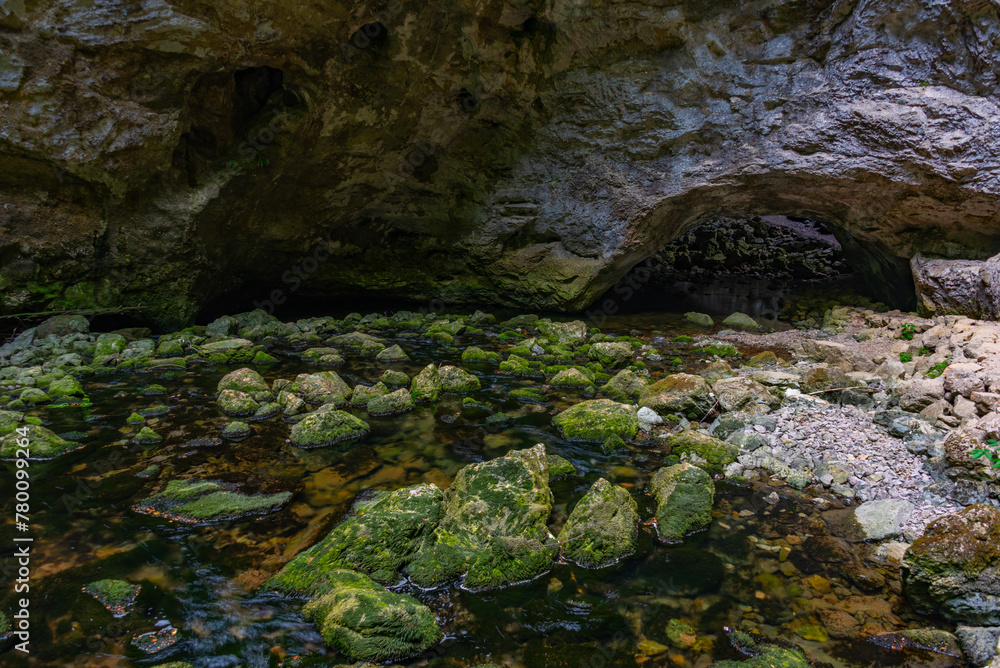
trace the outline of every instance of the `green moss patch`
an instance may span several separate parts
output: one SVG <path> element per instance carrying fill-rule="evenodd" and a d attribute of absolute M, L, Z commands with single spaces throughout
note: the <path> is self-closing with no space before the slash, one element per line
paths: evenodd
<path fill-rule="evenodd" d="M 303 448 L 321 447 L 344 441 L 364 437 L 370 430 L 370 426 L 365 422 L 347 412 L 338 410 L 330 406 L 324 406 L 306 415 L 303 419 L 293 426 L 290 439 L 293 445 Z"/>
<path fill-rule="evenodd" d="M 707 470 L 711 473 L 721 473 L 725 466 L 735 461 L 739 453 L 739 448 L 704 433 L 688 430 L 672 437 L 669 441 L 673 453 L 681 458 Z"/>
<path fill-rule="evenodd" d="M 634 552 L 638 535 L 639 518 L 636 503 L 624 488 L 612 485 L 601 477 L 575 507 L 566 522 L 559 536 L 563 554 L 567 559 L 587 568 L 600 568 L 614 563 Z"/>
<path fill-rule="evenodd" d="M 623 439 L 633 439 L 638 431 L 638 419 L 634 410 L 628 406 L 606 399 L 594 399 L 577 404 L 557 415 L 553 419 L 553 423 L 566 440 L 582 442 L 603 442 L 612 435 L 617 436 Z"/>
<path fill-rule="evenodd" d="M 83 587 L 83 591 L 92 596 L 106 608 L 116 618 L 124 617 L 129 612 L 140 592 L 141 586 L 132 584 L 121 580 L 103 579 L 89 584 Z"/>
<path fill-rule="evenodd" d="M 134 511 L 177 521 L 192 523 L 227 520 L 273 512 L 285 505 L 292 496 L 291 491 L 274 494 L 247 495 L 236 491 L 234 486 L 210 481 L 192 480 L 171 480 L 163 491 L 148 498 L 133 507 Z"/>
<path fill-rule="evenodd" d="M 0 438 L 0 459 L 14 459 L 20 446 L 17 441 L 26 439 L 28 444 L 29 458 L 38 460 L 51 459 L 82 447 L 80 443 L 66 440 L 44 427 L 32 424 L 18 425 L 15 430 Z"/>
<path fill-rule="evenodd" d="M 673 466 L 661 468 L 650 481 L 650 487 L 657 504 L 656 516 L 658 533 L 663 540 L 669 542 L 678 541 L 689 532 L 707 527 L 711 521 L 711 511 L 714 501 L 715 485 L 706 471 L 688 463 L 681 463 Z"/>

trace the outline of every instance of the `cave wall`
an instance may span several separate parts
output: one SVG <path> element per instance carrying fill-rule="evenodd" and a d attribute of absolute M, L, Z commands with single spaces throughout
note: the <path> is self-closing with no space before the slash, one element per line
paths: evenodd
<path fill-rule="evenodd" d="M 0 7 L 0 292 L 4 313 L 52 308 L 126 306 L 150 322 L 169 326 L 190 321 L 200 305 L 247 284 L 266 285 L 259 302 L 363 291 L 388 295 L 570 310 L 584 307 L 662 245 L 714 216 L 782 214 L 824 220 L 881 258 L 940 257 L 983 259 L 1000 251 L 1000 103 L 1000 17 L 988 0 L 666 0 L 642 4 L 598 0 L 317 3 L 281 6 L 265 2 L 119 1 L 20 0 Z"/>

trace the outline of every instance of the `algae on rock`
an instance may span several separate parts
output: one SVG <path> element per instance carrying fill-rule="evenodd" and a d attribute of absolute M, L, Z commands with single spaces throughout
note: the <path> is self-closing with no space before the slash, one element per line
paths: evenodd
<path fill-rule="evenodd" d="M 551 421 L 567 440 L 585 442 L 603 442 L 613 435 L 623 439 L 633 439 L 638 431 L 638 419 L 635 411 L 630 406 L 607 399 L 595 399 L 576 404 L 555 416 Z"/>
<path fill-rule="evenodd" d="M 658 470 L 649 483 L 657 505 L 656 517 L 658 533 L 664 541 L 677 541 L 689 532 L 704 528 L 711 522 L 711 511 L 714 499 L 715 487 L 711 478 L 704 470 L 685 462 Z"/>
<path fill-rule="evenodd" d="M 586 568 L 600 568 L 614 563 L 634 552 L 638 535 L 639 518 L 636 503 L 623 487 L 613 485 L 601 477 L 574 508 L 559 535 L 559 541 L 563 543 L 562 551 L 566 558 Z"/>

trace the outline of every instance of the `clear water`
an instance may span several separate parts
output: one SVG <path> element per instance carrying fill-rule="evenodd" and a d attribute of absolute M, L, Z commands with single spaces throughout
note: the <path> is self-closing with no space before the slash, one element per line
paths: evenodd
<path fill-rule="evenodd" d="M 534 382 L 482 374 L 483 389 L 473 395 L 516 417 L 511 427 L 490 430 L 460 415 L 461 397 L 451 395 L 399 417 L 375 418 L 356 413 L 372 425 L 372 433 L 358 443 L 306 451 L 288 445 L 289 426 L 279 419 L 254 423 L 255 435 L 242 443 L 205 447 L 184 447 L 193 438 L 217 435 L 228 419 L 219 413 L 213 400 L 218 379 L 233 368 L 196 366 L 165 381 L 156 373 L 117 373 L 83 380 L 93 405 L 33 410 L 55 432 L 87 432 L 85 448 L 53 461 L 33 463 L 32 655 L 27 658 L 7 647 L 0 657 L 2 666 L 144 666 L 182 659 L 200 668 L 326 666 L 351 662 L 326 650 L 319 635 L 299 614 L 302 601 L 255 593 L 256 588 L 292 556 L 324 535 L 365 491 L 432 482 L 446 488 L 460 467 L 539 443 L 575 464 L 581 476 L 552 483 L 556 504 L 550 524 L 555 535 L 573 506 L 599 476 L 628 488 L 639 504 L 642 518 L 653 515 L 645 484 L 664 459 L 660 451 L 639 447 L 612 455 L 561 440 L 549 424 L 551 416 L 582 397 L 552 394 L 547 405 L 520 405 L 508 398 L 510 389 Z M 794 634 L 792 626 L 816 621 L 804 572 L 790 570 L 773 550 L 754 547 L 819 530 L 813 506 L 787 497 L 773 507 L 764 497 L 772 491 L 720 483 L 713 526 L 676 546 L 663 546 L 646 525 L 636 557 L 598 571 L 559 563 L 535 581 L 495 591 L 472 594 L 456 586 L 427 593 L 400 585 L 433 608 L 446 632 L 445 641 L 425 655 L 399 663 L 406 666 L 471 666 L 485 662 L 510 666 L 705 666 L 720 658 L 741 658 L 726 638 L 725 627 L 750 627 L 805 648 L 817 665 L 958 665 L 954 659 L 917 651 L 900 652 L 865 641 L 810 642 Z M 198 526 L 182 525 L 129 510 L 168 479 L 191 477 L 241 483 L 248 491 L 294 491 L 289 506 L 270 516 Z M 866 611 L 870 631 L 891 631 L 937 623 L 912 611 L 889 585 L 875 592 L 858 590 L 833 564 L 819 573 L 832 582 L 835 597 Z M 639 314 L 607 320 L 605 333 L 639 332 L 668 360 L 679 355 L 688 371 L 706 363 L 670 338 L 687 331 L 676 316 Z M 117 621 L 80 587 L 100 578 L 122 578 L 144 586 L 133 612 Z M 414 360 L 397 366 L 412 376 L 429 362 L 459 363 L 460 350 L 469 344 L 490 347 L 483 336 L 458 337 L 454 349 L 415 339 L 397 339 Z M 171 410 L 147 423 L 167 438 L 149 451 L 129 443 L 125 418 L 136 409 L 163 403 Z M 643 640 L 667 645 L 666 624 L 675 617 L 692 625 L 697 637 L 694 647 L 643 654 Z M 314 369 L 290 350 L 271 350 L 282 362 L 259 369 L 271 381 Z M 373 382 L 386 367 L 355 357 L 336 370 L 351 384 Z M 0 538 L 0 576 L 6 581 L 0 605 L 12 611 L 10 524 Z M 156 634 L 158 652 L 145 654 L 131 640 Z M 143 397 L 139 388 L 155 382 L 168 387 L 167 396 Z M 152 463 L 162 467 L 157 477 L 143 479 L 135 476 Z M 12 493 L 4 493 L 3 513 L 13 517 Z M 3 462 L 5 482 L 12 480 L 13 464 Z"/>

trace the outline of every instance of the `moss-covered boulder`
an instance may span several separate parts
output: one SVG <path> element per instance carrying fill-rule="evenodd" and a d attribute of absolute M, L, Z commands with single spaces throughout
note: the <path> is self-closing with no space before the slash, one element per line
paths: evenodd
<path fill-rule="evenodd" d="M 306 349 L 302 354 L 303 359 L 315 362 L 315 363 L 327 366 L 339 366 L 344 364 L 345 360 L 343 356 L 337 348 L 329 347 L 319 347 Z"/>
<path fill-rule="evenodd" d="M 313 404 L 327 404 L 339 407 L 346 406 L 348 397 L 353 393 L 350 387 L 335 371 L 326 371 L 312 374 L 299 374 L 290 390 L 307 402 Z"/>
<path fill-rule="evenodd" d="M 45 427 L 32 424 L 21 424 L 0 439 L 0 459 L 12 459 L 16 457 L 17 450 L 23 448 L 18 445 L 19 439 L 22 443 L 27 440 L 30 459 L 52 459 L 82 446 L 77 442 L 66 440 Z"/>
<path fill-rule="evenodd" d="M 462 362 L 468 364 L 491 364 L 495 365 L 499 363 L 500 359 L 498 353 L 491 351 L 485 351 L 481 348 L 476 346 L 468 346 L 463 352 L 461 356 Z"/>
<path fill-rule="evenodd" d="M 121 580 L 105 579 L 93 582 L 83 587 L 83 591 L 92 596 L 111 613 L 113 617 L 118 618 L 125 616 L 131 609 L 141 590 L 141 586 L 132 584 Z"/>
<path fill-rule="evenodd" d="M 551 380 L 549 384 L 553 387 L 559 388 L 578 389 L 593 386 L 593 381 L 578 369 L 573 367 L 563 370 L 556 374 Z"/>
<path fill-rule="evenodd" d="M 190 523 L 229 520 L 252 515 L 267 514 L 283 507 L 293 495 L 289 492 L 249 495 L 241 493 L 232 485 L 200 480 L 171 480 L 162 491 L 143 500 L 133 507 L 133 511 Z"/>
<path fill-rule="evenodd" d="M 716 342 L 709 342 L 697 349 L 695 352 L 706 355 L 721 357 L 736 357 L 740 355 L 738 349 L 731 344 L 722 342 L 714 341 Z"/>
<path fill-rule="evenodd" d="M 536 388 L 527 387 L 525 388 L 517 388 L 509 392 L 508 396 L 512 399 L 520 403 L 535 404 L 546 403 L 548 399 L 544 392 Z"/>
<path fill-rule="evenodd" d="M 603 442 L 611 436 L 617 436 L 623 439 L 633 439 L 638 431 L 638 420 L 635 410 L 629 406 L 606 399 L 596 399 L 579 403 L 553 417 L 553 423 L 566 440 L 582 442 Z"/>
<path fill-rule="evenodd" d="M 390 592 L 364 575 L 345 570 L 329 573 L 330 589 L 309 601 L 303 609 L 304 616 L 318 627 L 323 638 L 330 646 L 354 660 L 379 662 L 404 659 L 424 652 L 442 639 L 442 633 L 431 610 L 409 595 Z"/>
<path fill-rule="evenodd" d="M 226 424 L 222 431 L 222 437 L 232 441 L 240 441 L 250 436 L 253 430 L 246 422 L 238 421 L 233 421 Z"/>
<path fill-rule="evenodd" d="M 409 390 L 405 388 L 400 389 L 382 396 L 373 397 L 367 404 L 368 413 L 373 416 L 379 416 L 392 415 L 406 412 L 411 410 L 415 407 L 415 403 Z"/>
<path fill-rule="evenodd" d="M 673 454 L 706 470 L 710 473 L 720 473 L 729 464 L 736 460 L 739 454 L 738 447 L 715 438 L 705 433 L 692 430 L 688 430 L 672 437 L 669 441 Z"/>
<path fill-rule="evenodd" d="M 364 437 L 370 430 L 370 425 L 351 414 L 337 409 L 331 405 L 325 405 L 308 414 L 292 427 L 290 439 L 293 445 L 302 448 L 313 448 L 331 445 L 339 442 Z"/>
<path fill-rule="evenodd" d="M 161 435 L 148 426 L 143 426 L 133 439 L 135 443 L 142 445 L 152 445 L 159 444 L 163 439 L 162 435 Z"/>
<path fill-rule="evenodd" d="M 388 369 L 383 372 L 379 379 L 386 387 L 406 387 L 410 385 L 410 378 L 404 372 L 392 369 Z"/>
<path fill-rule="evenodd" d="M 616 486 L 601 477 L 573 509 L 559 536 L 565 558 L 587 568 L 600 568 L 616 562 L 634 552 L 638 534 L 639 520 L 636 503 L 624 488 Z"/>
<path fill-rule="evenodd" d="M 500 458 L 469 465 L 461 469 L 445 495 L 444 517 L 433 534 L 407 568 L 412 581 L 422 587 L 433 587 L 447 583 L 463 575 L 465 588 L 476 590 L 498 587 L 534 578 L 549 569 L 557 550 L 546 525 L 551 510 L 552 496 L 548 486 L 548 471 L 545 447 L 540 444 L 529 449 L 511 452 Z"/>
<path fill-rule="evenodd" d="M 356 385 L 350 400 L 350 406 L 357 408 L 365 408 L 372 398 L 384 396 L 389 393 L 388 389 L 383 383 L 379 382 L 372 386 Z"/>
<path fill-rule="evenodd" d="M 127 347 L 128 343 L 124 336 L 114 333 L 106 333 L 100 335 L 96 341 L 94 357 L 94 361 L 99 364 L 108 358 L 115 357 Z"/>
<path fill-rule="evenodd" d="M 810 664 L 799 650 L 767 644 L 758 646 L 756 655 L 742 661 L 726 660 L 714 662 L 710 668 L 810 668 Z"/>
<path fill-rule="evenodd" d="M 431 402 L 437 400 L 442 390 L 441 378 L 437 365 L 432 363 L 427 366 L 414 377 L 411 382 L 411 396 L 414 401 L 419 402 Z"/>
<path fill-rule="evenodd" d="M 498 371 L 503 374 L 516 377 L 538 379 L 544 378 L 544 370 L 545 366 L 543 362 L 535 360 L 529 360 L 517 354 L 512 353 L 498 366 Z"/>
<path fill-rule="evenodd" d="M 639 405 L 650 408 L 661 415 L 673 413 L 683 415 L 691 419 L 699 419 L 709 412 L 714 402 L 710 397 L 710 388 L 707 382 L 699 376 L 683 373 L 669 375 L 644 389 L 639 400 Z"/>
<path fill-rule="evenodd" d="M 51 399 L 47 393 L 38 387 L 27 387 L 20 393 L 19 398 L 24 404 L 33 405 L 39 405 L 51 402 Z"/>
<path fill-rule="evenodd" d="M 86 394 L 81 384 L 72 376 L 67 375 L 51 382 L 47 389 L 47 393 L 51 399 L 64 398 L 86 398 Z"/>
<path fill-rule="evenodd" d="M 343 334 L 333 336 L 326 341 L 328 345 L 347 348 L 355 352 L 360 352 L 367 346 L 369 350 L 374 349 L 382 350 L 385 346 L 386 341 L 362 332 L 350 332 Z"/>
<path fill-rule="evenodd" d="M 24 418 L 24 414 L 16 411 L 0 410 L 0 436 L 6 435 L 14 430 L 23 423 Z"/>
<path fill-rule="evenodd" d="M 625 366 L 631 362 L 632 358 L 632 349 L 631 345 L 625 342 L 619 341 L 617 342 L 603 342 L 595 343 L 589 347 L 588 355 L 590 359 L 598 362 L 605 367 L 611 369 Z"/>
<path fill-rule="evenodd" d="M 227 390 L 242 392 L 249 395 L 258 402 L 273 401 L 274 394 L 265 379 L 258 372 L 248 368 L 241 368 L 227 374 L 220 380 L 217 386 L 217 393 L 221 393 Z"/>
<path fill-rule="evenodd" d="M 585 322 L 578 320 L 567 322 L 553 322 L 545 320 L 539 320 L 536 324 L 538 331 L 550 342 L 556 344 L 567 344 L 574 346 L 585 342 L 587 337 L 587 327 Z"/>
<path fill-rule="evenodd" d="M 406 352 L 397 344 L 395 344 L 377 353 L 376 360 L 382 362 L 395 362 L 406 361 L 410 359 Z"/>
<path fill-rule="evenodd" d="M 747 377 L 734 377 L 717 380 L 712 387 L 719 403 L 724 410 L 732 412 L 763 413 L 780 405 L 780 398 L 770 393 L 766 387 L 757 381 Z"/>
<path fill-rule="evenodd" d="M 707 527 L 710 523 L 715 490 L 714 482 L 705 470 L 685 462 L 673 466 L 660 468 L 650 481 L 650 489 L 657 505 L 656 515 L 658 532 L 661 539 L 668 542 L 678 541 L 689 532 Z"/>
<path fill-rule="evenodd" d="M 637 402 L 639 398 L 648 385 L 648 381 L 631 370 L 623 368 L 601 388 L 601 393 L 607 397 L 622 402 Z"/>
<path fill-rule="evenodd" d="M 439 369 L 439 375 L 442 391 L 460 393 L 475 391 L 481 389 L 481 384 L 478 378 L 474 375 L 458 367 L 452 366 L 441 366 Z"/>
<path fill-rule="evenodd" d="M 547 464 L 549 472 L 549 476 L 550 480 L 575 475 L 577 474 L 577 470 L 573 464 L 565 458 L 558 455 L 550 454 L 547 457 Z"/>
<path fill-rule="evenodd" d="M 260 404 L 254 400 L 253 396 L 245 392 L 231 389 L 226 389 L 221 391 L 218 400 L 219 409 L 227 416 L 236 417 L 247 416 L 255 414 L 260 409 Z"/>
<path fill-rule="evenodd" d="M 915 541 L 906 552 L 901 566 L 906 594 L 917 608 L 936 611 L 950 619 L 971 625 L 1000 626 L 1000 510 L 986 505 L 974 505 L 956 513 L 939 518 L 927 526 L 923 535 Z"/>
<path fill-rule="evenodd" d="M 423 484 L 390 492 L 379 491 L 355 504 L 351 515 L 314 546 L 299 554 L 264 586 L 290 593 L 314 595 L 331 587 L 329 574 L 339 569 L 355 570 L 385 584 L 396 584 L 400 578 L 400 572 L 413 557 L 437 526 L 443 514 L 443 493 L 434 485 Z"/>
<path fill-rule="evenodd" d="M 761 327 L 753 318 L 741 312 L 735 312 L 723 320 L 723 326 L 742 331 L 759 331 Z"/>
<path fill-rule="evenodd" d="M 202 344 L 196 347 L 198 354 L 207 361 L 214 364 L 244 364 L 252 361 L 258 349 L 251 340 L 240 338 L 232 338 Z"/>
<path fill-rule="evenodd" d="M 686 312 L 683 317 L 685 321 L 701 327 L 710 328 L 714 327 L 715 324 L 711 316 L 697 312 Z"/>

